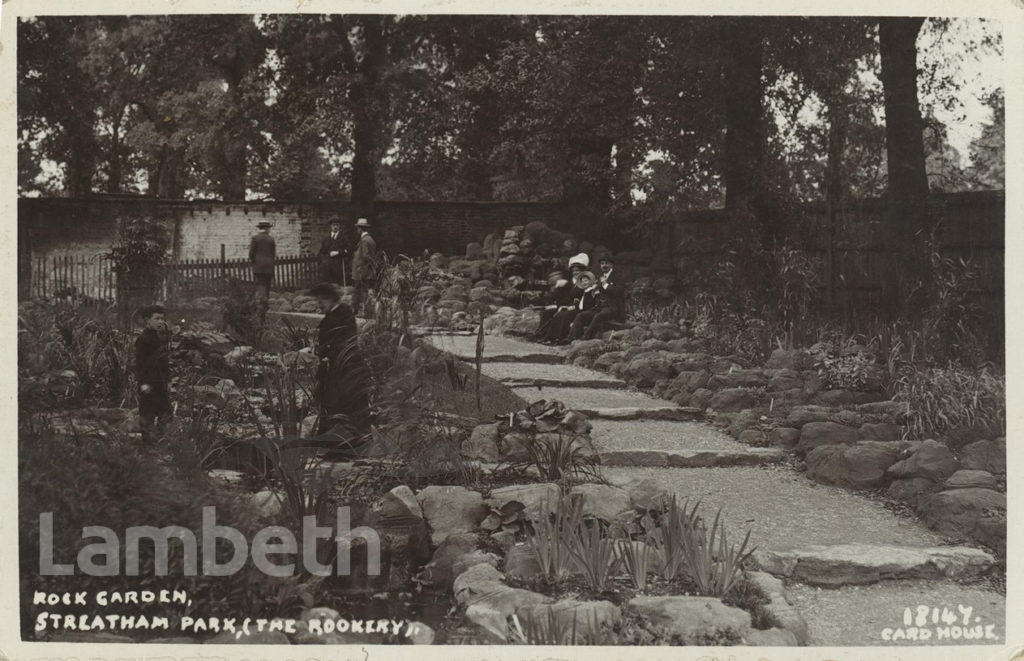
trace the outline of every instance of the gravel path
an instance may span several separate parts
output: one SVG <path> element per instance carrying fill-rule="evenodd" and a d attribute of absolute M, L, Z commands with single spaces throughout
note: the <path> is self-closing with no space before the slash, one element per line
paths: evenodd
<path fill-rule="evenodd" d="M 1002 643 L 1006 632 L 1005 597 L 994 591 L 947 582 L 929 581 L 892 581 L 866 586 L 851 586 L 833 590 L 816 588 L 798 584 L 787 586 L 787 596 L 807 621 L 809 630 L 809 645 L 850 646 L 903 645 L 909 646 L 967 644 L 980 644 L 976 641 L 936 639 L 937 633 L 933 632 L 933 638 L 923 643 L 910 640 L 884 641 L 881 634 L 885 628 L 902 628 L 905 607 L 916 609 L 919 605 L 945 607 L 958 614 L 957 605 L 974 608 L 972 617 L 981 617 L 979 624 L 996 624 L 994 631 L 999 637 L 999 641 L 981 641 L 991 643 Z"/>
<path fill-rule="evenodd" d="M 485 337 L 484 352 L 484 357 L 501 355 L 518 356 L 524 356 L 542 354 L 559 355 L 559 348 L 524 341 L 509 337 L 489 335 Z M 461 358 L 474 359 L 476 354 L 476 337 L 460 335 L 433 335 L 428 337 L 429 341 L 436 347 Z"/>
<path fill-rule="evenodd" d="M 571 365 L 554 365 L 530 363 L 516 363 L 493 362 L 482 364 L 482 370 L 484 374 L 497 380 L 510 378 L 521 379 L 537 379 L 570 383 L 574 381 L 618 383 L 625 387 L 624 383 L 617 379 L 604 373 Z"/>
<path fill-rule="evenodd" d="M 586 409 L 637 407 L 651 409 L 676 408 L 675 404 L 635 391 L 591 388 L 531 387 L 512 388 L 522 397 L 531 402 L 539 399 L 560 400 L 569 408 Z"/>
<path fill-rule="evenodd" d="M 605 468 L 603 472 L 611 482 L 618 483 L 634 478 L 650 478 L 668 491 L 702 500 L 706 513 L 711 516 L 720 507 L 734 539 L 741 539 L 747 528 L 751 529 L 751 542 L 760 548 L 781 550 L 817 544 L 835 544 L 851 542 L 932 546 L 944 543 L 944 539 L 926 528 L 919 520 L 895 515 L 879 503 L 841 488 L 817 485 L 786 466 L 762 466 L 758 467 L 695 468 Z"/>
<path fill-rule="evenodd" d="M 601 451 L 645 449 L 671 451 L 686 450 L 732 451 L 749 449 L 747 445 L 740 444 L 708 424 L 700 422 L 668 421 L 617 421 L 596 419 L 591 421 L 593 428 L 591 436 L 596 448 Z"/>

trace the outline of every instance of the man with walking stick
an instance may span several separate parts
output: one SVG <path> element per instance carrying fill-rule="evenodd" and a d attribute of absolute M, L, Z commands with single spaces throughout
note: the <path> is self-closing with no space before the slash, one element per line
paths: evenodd
<path fill-rule="evenodd" d="M 345 270 L 345 259 L 348 253 L 347 241 L 341 235 L 341 220 L 333 219 L 329 222 L 330 232 L 324 239 L 319 250 L 319 254 L 323 271 L 324 281 L 344 286 L 348 285 Z"/>

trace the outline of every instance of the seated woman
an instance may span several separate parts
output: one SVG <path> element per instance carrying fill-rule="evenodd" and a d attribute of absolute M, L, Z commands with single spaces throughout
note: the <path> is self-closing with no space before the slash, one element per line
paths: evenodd
<path fill-rule="evenodd" d="M 577 295 L 572 308 L 562 309 L 555 313 L 545 332 L 545 337 L 548 343 L 555 344 L 566 344 L 571 340 L 570 333 L 571 327 L 577 315 L 594 311 L 599 305 L 600 291 L 594 274 L 588 271 L 584 271 L 576 274 L 575 279 Z"/>
<path fill-rule="evenodd" d="M 545 294 L 543 302 L 544 307 L 540 311 L 540 322 L 535 336 L 539 341 L 545 337 L 544 333 L 547 329 L 551 321 L 559 310 L 571 307 L 574 301 L 574 287 L 563 270 L 557 269 L 549 274 L 548 279 L 550 290 Z"/>

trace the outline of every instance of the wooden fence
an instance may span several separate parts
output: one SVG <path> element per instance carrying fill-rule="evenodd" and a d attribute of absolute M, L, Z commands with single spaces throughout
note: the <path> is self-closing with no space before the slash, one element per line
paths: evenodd
<path fill-rule="evenodd" d="M 67 299 L 117 302 L 118 278 L 110 259 L 104 256 L 86 258 L 70 255 L 57 255 L 35 260 L 30 264 L 27 281 L 19 283 L 20 297 L 35 299 Z M 202 296 L 215 296 L 222 293 L 230 278 L 253 282 L 250 264 L 247 259 L 178 260 L 162 266 L 164 301 L 180 301 Z M 312 286 L 319 278 L 319 262 L 315 255 L 294 255 L 276 258 L 274 283 L 274 289 L 298 289 Z"/>

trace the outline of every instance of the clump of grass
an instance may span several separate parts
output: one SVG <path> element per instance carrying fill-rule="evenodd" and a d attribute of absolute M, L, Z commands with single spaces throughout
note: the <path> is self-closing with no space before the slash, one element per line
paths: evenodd
<path fill-rule="evenodd" d="M 989 367 L 973 369 L 954 364 L 944 367 L 906 368 L 895 382 L 894 399 L 909 405 L 905 427 L 907 436 L 918 439 L 934 438 L 955 446 L 981 438 L 992 438 L 1005 435 L 1006 411 L 1005 375 Z"/>

